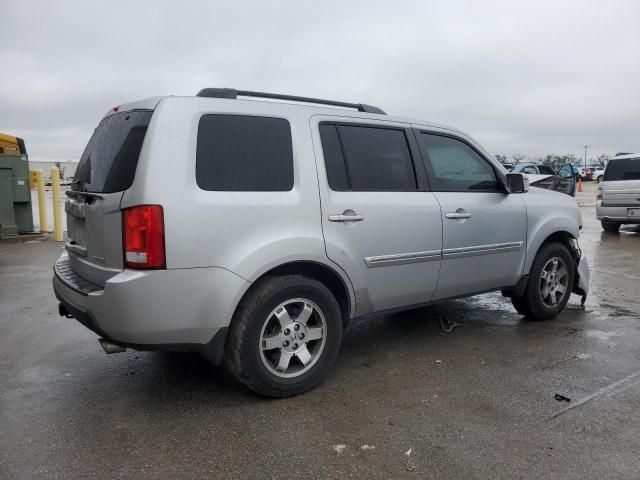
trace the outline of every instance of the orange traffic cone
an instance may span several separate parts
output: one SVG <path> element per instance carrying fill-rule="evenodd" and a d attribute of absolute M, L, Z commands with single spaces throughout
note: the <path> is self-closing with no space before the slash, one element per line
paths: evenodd
<path fill-rule="evenodd" d="M 582 183 L 581 177 L 578 177 L 578 186 L 577 191 L 579 192 L 583 192 Z"/>

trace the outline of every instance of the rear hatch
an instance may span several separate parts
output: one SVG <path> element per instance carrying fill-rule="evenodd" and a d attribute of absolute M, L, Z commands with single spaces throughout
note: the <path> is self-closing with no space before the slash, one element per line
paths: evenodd
<path fill-rule="evenodd" d="M 604 175 L 603 192 L 603 198 L 605 206 L 617 206 L 640 207 L 640 157 L 636 158 L 613 159 L 608 162 Z"/>
<path fill-rule="evenodd" d="M 95 130 L 78 164 L 71 189 L 67 192 L 66 207 L 68 240 L 65 247 L 69 254 L 69 267 L 79 276 L 96 285 L 103 286 L 110 277 L 123 270 L 122 225 L 122 216 L 120 204 L 123 195 L 133 182 L 141 149 L 152 114 L 152 110 L 136 110 L 111 114 L 104 118 Z"/>

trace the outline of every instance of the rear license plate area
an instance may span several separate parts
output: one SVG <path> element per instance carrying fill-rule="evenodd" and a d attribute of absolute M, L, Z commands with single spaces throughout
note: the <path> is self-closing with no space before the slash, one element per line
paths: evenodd
<path fill-rule="evenodd" d="M 86 205 L 84 202 L 73 199 L 67 199 L 65 203 L 65 211 L 67 215 L 67 234 L 69 241 L 69 243 L 82 246 L 86 245 L 86 241 L 85 237 L 86 233 L 85 223 Z"/>

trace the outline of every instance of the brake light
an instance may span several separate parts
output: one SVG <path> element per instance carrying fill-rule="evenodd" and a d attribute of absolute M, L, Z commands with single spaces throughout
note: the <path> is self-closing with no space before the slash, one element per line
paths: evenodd
<path fill-rule="evenodd" d="M 123 243 L 125 267 L 135 269 L 162 269 L 166 268 L 165 255 L 163 214 L 163 208 L 158 205 L 142 205 L 124 209 L 123 214 Z"/>
<path fill-rule="evenodd" d="M 603 186 L 599 185 L 601 186 L 597 186 L 596 199 L 597 200 L 603 200 L 604 195 L 603 192 Z"/>

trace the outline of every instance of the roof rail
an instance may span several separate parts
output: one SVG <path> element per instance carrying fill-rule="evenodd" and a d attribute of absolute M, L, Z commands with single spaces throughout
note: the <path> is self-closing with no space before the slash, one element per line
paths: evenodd
<path fill-rule="evenodd" d="M 380 114 L 386 114 L 383 110 L 377 107 L 359 103 L 351 103 L 313 98 L 262 92 L 247 91 L 228 88 L 204 88 L 198 92 L 197 96 L 202 97 L 216 98 L 235 99 L 239 96 L 248 97 L 253 97 L 269 99 L 287 100 L 299 102 L 319 104 L 357 109 L 358 111 L 362 112 Z"/>

